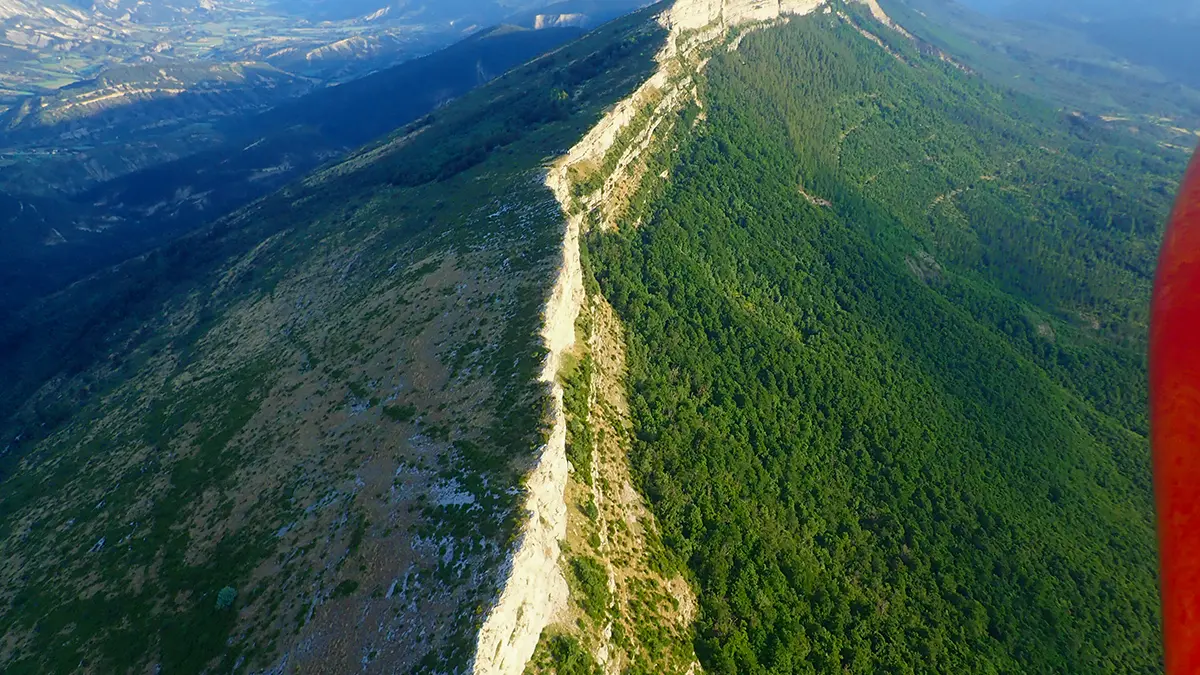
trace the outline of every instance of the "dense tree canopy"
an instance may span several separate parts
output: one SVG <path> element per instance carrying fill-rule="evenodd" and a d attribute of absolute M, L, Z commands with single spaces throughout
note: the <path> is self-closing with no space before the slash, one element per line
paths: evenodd
<path fill-rule="evenodd" d="M 637 437 L 631 461 L 677 563 L 689 569 L 700 592 L 699 651 L 707 669 L 719 673 L 990 673 L 1013 672 L 1150 673 L 1161 670 L 1142 349 L 1155 240 L 1181 160 L 997 88 L 897 43 L 891 56 L 832 15 L 822 15 L 749 36 L 740 51 L 716 56 L 706 71 L 704 116 L 685 110 L 678 152 L 668 180 L 646 187 L 648 198 L 616 232 L 593 234 L 586 243 L 589 268 L 630 329 L 629 390 Z"/>

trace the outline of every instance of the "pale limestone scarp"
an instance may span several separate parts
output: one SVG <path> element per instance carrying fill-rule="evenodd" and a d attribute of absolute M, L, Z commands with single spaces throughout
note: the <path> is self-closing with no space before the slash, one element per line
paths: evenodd
<path fill-rule="evenodd" d="M 476 675 L 521 675 L 534 652 L 543 630 L 567 604 L 569 591 L 559 565 L 560 543 L 567 533 L 567 510 L 565 494 L 570 469 L 566 456 L 566 425 L 559 373 L 564 357 L 575 345 L 575 324 L 585 298 L 578 240 L 585 220 L 581 211 L 567 217 L 562 248 L 562 264 L 544 314 L 543 338 L 548 353 L 541 379 L 552 389 L 551 434 L 527 483 L 526 520 L 500 597 L 485 619 L 478 638 L 473 671 Z M 601 162 L 655 91 L 663 95 L 643 135 L 621 157 L 598 197 L 601 201 L 612 193 L 612 184 L 649 145 L 658 126 L 686 100 L 693 85 L 691 75 L 675 72 L 695 51 L 718 42 L 732 26 L 809 13 L 824 4 L 824 0 L 679 0 L 657 18 L 671 33 L 658 59 L 659 68 L 635 93 L 619 103 L 564 156 L 548 170 L 546 182 L 566 214 L 574 213 L 569 167 L 584 162 Z M 702 68 L 706 58 L 693 62 L 692 69 Z"/>

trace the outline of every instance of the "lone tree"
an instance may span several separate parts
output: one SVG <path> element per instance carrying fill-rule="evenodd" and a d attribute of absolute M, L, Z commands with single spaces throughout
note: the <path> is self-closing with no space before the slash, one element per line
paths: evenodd
<path fill-rule="evenodd" d="M 226 610 L 232 607 L 237 595 L 237 592 L 235 588 L 227 586 L 221 589 L 218 594 L 216 604 L 216 608 L 219 610 Z"/>

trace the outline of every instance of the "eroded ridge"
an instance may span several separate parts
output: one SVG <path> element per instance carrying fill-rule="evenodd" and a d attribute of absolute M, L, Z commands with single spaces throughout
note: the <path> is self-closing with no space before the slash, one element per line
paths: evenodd
<path fill-rule="evenodd" d="M 590 224 L 611 225 L 625 198 L 636 189 L 643 176 L 644 158 L 672 121 L 675 112 L 697 96 L 694 78 L 707 62 L 707 51 L 730 36 L 730 29 L 810 13 L 824 4 L 824 0 L 679 0 L 654 19 L 668 30 L 668 37 L 657 57 L 658 69 L 634 93 L 614 106 L 571 150 L 548 169 L 545 181 L 566 216 L 560 266 L 544 312 L 543 341 L 548 352 L 541 380 L 550 390 L 550 432 L 534 469 L 527 478 L 526 519 L 514 549 L 503 590 L 486 617 L 479 634 L 473 672 L 480 675 L 520 675 L 532 659 L 544 630 L 568 612 L 570 590 L 559 560 L 568 531 L 567 491 L 572 468 L 567 458 L 567 425 L 562 377 L 577 345 L 576 323 L 588 298 L 584 288 L 579 246 L 580 236 Z M 616 666 L 606 656 L 608 648 L 602 644 L 599 656 L 607 671 Z M 609 588 L 615 587 L 612 565 L 608 566 Z M 640 499 L 627 499 L 616 503 L 642 504 Z M 691 595 L 685 584 L 675 595 Z M 615 315 L 604 313 L 615 326 Z M 611 637 L 611 623 L 605 631 Z"/>

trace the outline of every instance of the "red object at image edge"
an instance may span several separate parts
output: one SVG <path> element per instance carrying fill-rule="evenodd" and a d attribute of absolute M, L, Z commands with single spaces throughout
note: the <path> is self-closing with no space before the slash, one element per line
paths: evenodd
<path fill-rule="evenodd" d="M 1170 675 L 1190 675 L 1200 673 L 1200 153 L 1191 163 L 1165 236 L 1159 262 L 1153 302 L 1150 341 L 1150 388 L 1154 479 L 1160 545 L 1166 670 Z"/>

